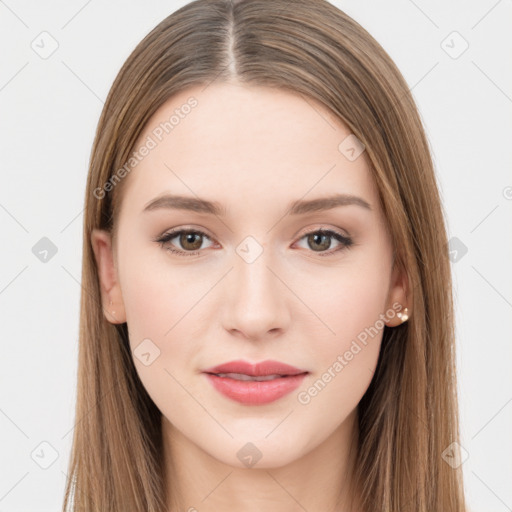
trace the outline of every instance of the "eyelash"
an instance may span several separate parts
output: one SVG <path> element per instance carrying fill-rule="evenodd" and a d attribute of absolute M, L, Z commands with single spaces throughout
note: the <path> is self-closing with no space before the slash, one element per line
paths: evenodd
<path fill-rule="evenodd" d="M 342 245 L 337 249 L 325 251 L 310 251 L 314 252 L 320 256 L 329 256 L 347 249 L 355 245 L 352 239 L 332 230 L 324 229 L 321 228 L 304 234 L 299 240 L 314 234 L 326 235 L 339 241 Z M 168 232 L 153 240 L 163 247 L 171 240 L 184 233 L 191 234 L 201 235 L 206 238 L 210 239 L 207 234 L 199 230 L 185 229 L 181 229 Z M 168 251 L 179 256 L 193 256 L 198 255 L 200 251 L 183 251 L 168 247 Z"/>

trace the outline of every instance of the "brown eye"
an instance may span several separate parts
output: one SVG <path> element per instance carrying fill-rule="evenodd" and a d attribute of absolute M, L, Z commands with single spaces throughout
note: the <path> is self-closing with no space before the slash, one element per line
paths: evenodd
<path fill-rule="evenodd" d="M 311 248 L 316 251 L 315 246 L 319 248 L 320 251 L 326 250 L 330 248 L 331 243 L 330 236 L 322 233 L 315 233 L 307 235 L 308 243 Z"/>
<path fill-rule="evenodd" d="M 308 249 L 309 249 L 321 256 L 328 256 L 346 249 L 350 248 L 354 243 L 352 239 L 332 230 L 319 229 L 304 235 L 301 239 L 305 240 Z M 331 250 L 332 243 L 332 239 L 336 239 L 338 246 Z"/>
<path fill-rule="evenodd" d="M 194 251 L 200 249 L 202 242 L 202 236 L 200 233 L 192 232 L 182 232 L 179 236 L 179 241 L 182 247 L 186 250 Z"/>
<path fill-rule="evenodd" d="M 204 232 L 193 230 L 176 230 L 164 234 L 160 238 L 154 239 L 164 247 L 170 252 L 180 256 L 191 256 L 199 254 L 202 245 L 205 239 L 209 240 L 209 238 Z"/>

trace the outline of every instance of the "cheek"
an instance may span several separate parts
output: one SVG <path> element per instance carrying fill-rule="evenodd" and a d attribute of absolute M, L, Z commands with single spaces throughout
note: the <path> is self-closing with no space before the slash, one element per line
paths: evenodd
<path fill-rule="evenodd" d="M 200 308 L 198 303 L 205 292 L 204 283 L 188 274 L 178 267 L 174 268 L 163 259 L 154 257 L 154 251 L 138 251 L 125 252 L 125 258 L 120 264 L 120 278 L 133 359 L 142 381 L 150 393 L 152 387 L 163 389 L 169 385 L 170 375 L 166 370 L 174 375 L 176 369 L 186 368 L 186 361 L 190 362 L 195 346 L 193 342 L 195 325 L 194 315 Z M 147 361 L 153 361 L 146 366 Z"/>
<path fill-rule="evenodd" d="M 197 415 L 201 412 L 193 408 L 198 405 L 191 399 L 187 389 L 187 380 L 198 345 L 194 340 L 200 337 L 193 334 L 197 323 L 194 306 L 205 292 L 203 285 L 195 279 L 183 279 L 183 270 L 166 267 L 161 264 L 148 265 L 148 259 L 133 253 L 124 261 L 123 297 L 126 313 L 130 346 L 135 368 L 144 387 L 155 404 L 173 423 L 179 419 L 180 409 L 175 404 L 184 404 Z"/>
<path fill-rule="evenodd" d="M 375 261 L 366 260 L 353 265 L 348 265 L 335 272 L 331 272 L 331 278 L 323 284 L 322 290 L 318 288 L 314 293 L 310 295 L 311 307 L 330 329 L 323 325 L 326 335 L 322 336 L 325 340 L 332 339 L 332 343 L 323 344 L 327 351 L 344 349 L 352 340 L 373 327 L 382 330 L 383 326 L 382 322 L 378 322 L 380 315 L 385 312 L 386 301 L 389 290 L 389 276 L 385 269 Z"/>
<path fill-rule="evenodd" d="M 188 272 L 184 271 L 184 267 L 179 265 L 173 265 L 167 259 L 163 249 L 155 250 L 153 246 L 135 250 L 128 250 L 124 247 L 124 257 L 120 263 L 119 268 L 123 299 L 126 312 L 127 323 L 131 334 L 131 342 L 133 346 L 145 338 L 154 339 L 163 350 L 167 341 L 176 338 L 176 332 L 183 329 L 194 305 L 199 301 L 204 291 L 204 284 Z M 144 244 L 140 242 L 132 244 L 125 244 L 137 247 Z"/>
<path fill-rule="evenodd" d="M 382 329 L 381 322 L 376 323 L 379 318 L 380 314 L 384 312 L 385 304 L 387 293 L 386 283 L 378 276 L 371 276 L 366 273 L 368 278 L 372 277 L 372 281 L 357 280 L 351 287 L 347 285 L 344 290 L 341 290 L 332 297 L 333 304 L 331 312 L 335 321 L 335 325 L 334 330 L 345 338 L 346 337 L 355 338 L 361 333 L 373 326 Z"/>
<path fill-rule="evenodd" d="M 145 337 L 158 341 L 158 346 L 165 339 L 165 335 L 172 327 L 175 322 L 175 314 L 180 301 L 175 289 L 166 287 L 162 281 L 155 273 L 145 269 L 143 265 L 139 266 L 132 265 L 128 267 L 123 286 L 123 297 L 126 313 L 127 323 L 129 327 L 132 347 Z"/>
<path fill-rule="evenodd" d="M 355 407 L 370 384 L 378 359 L 384 326 L 383 316 L 385 312 L 389 284 L 384 262 L 381 263 L 377 259 L 340 269 L 324 289 L 311 295 L 311 307 L 324 322 L 319 322 L 318 341 L 315 345 L 316 371 L 301 390 L 304 394 L 298 397 L 300 403 L 306 405 L 310 403 L 314 407 L 306 407 L 312 411 L 326 407 L 335 402 L 338 406 L 337 413 L 341 419 Z"/>

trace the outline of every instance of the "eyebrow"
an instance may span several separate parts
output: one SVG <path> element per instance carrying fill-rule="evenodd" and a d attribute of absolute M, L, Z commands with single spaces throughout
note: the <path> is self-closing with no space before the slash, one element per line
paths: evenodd
<path fill-rule="evenodd" d="M 221 217 L 226 215 L 226 209 L 220 203 L 203 199 L 178 195 L 171 195 L 167 194 L 149 201 L 144 208 L 143 212 L 153 211 L 159 209 L 172 209 L 183 210 L 216 215 Z M 357 196 L 349 194 L 337 194 L 326 197 L 309 200 L 297 200 L 290 203 L 287 210 L 289 215 L 300 215 L 313 212 L 325 211 L 342 206 L 355 205 L 371 211 L 372 207 L 367 201 Z"/>

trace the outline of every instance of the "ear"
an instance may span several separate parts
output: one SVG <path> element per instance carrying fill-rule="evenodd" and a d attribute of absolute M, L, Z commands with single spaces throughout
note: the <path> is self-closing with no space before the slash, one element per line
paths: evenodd
<path fill-rule="evenodd" d="M 110 232 L 104 230 L 94 229 L 91 234 L 91 242 L 97 264 L 101 293 L 102 306 L 105 317 L 110 323 L 119 324 L 126 322 L 126 315 L 121 290 L 118 279 L 116 263 L 114 257 L 112 245 L 112 238 Z"/>
<path fill-rule="evenodd" d="M 406 270 L 400 264 L 394 264 L 393 267 L 386 307 L 386 311 L 393 310 L 396 314 L 386 322 L 386 326 L 393 327 L 403 324 L 402 320 L 396 313 L 404 313 L 404 309 L 408 308 L 407 314 L 409 318 L 412 314 L 409 293 L 409 284 Z"/>

